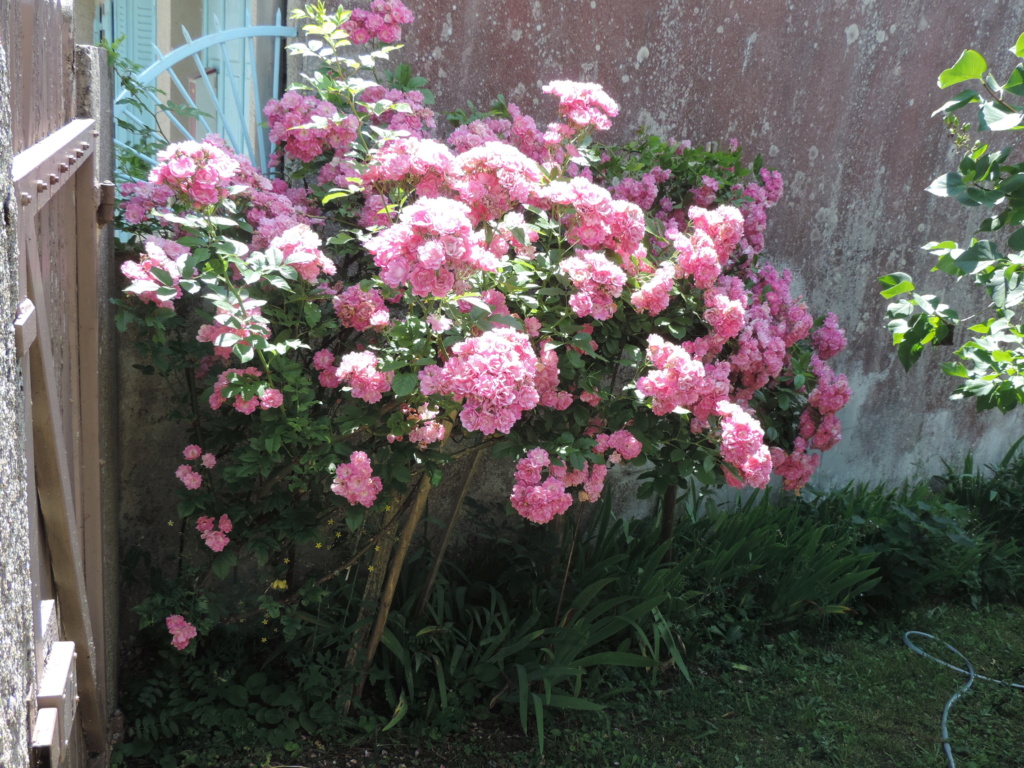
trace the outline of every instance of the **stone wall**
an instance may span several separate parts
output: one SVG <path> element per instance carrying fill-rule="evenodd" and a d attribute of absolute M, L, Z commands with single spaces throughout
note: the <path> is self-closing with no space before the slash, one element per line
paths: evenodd
<path fill-rule="evenodd" d="M 28 557 L 29 546 L 22 380 L 15 344 L 14 323 L 18 301 L 17 206 L 14 201 L 11 166 L 13 157 L 11 129 L 10 94 L 5 50 L 0 45 L 0 553 L 0 654 L 0 766 L 7 768 L 26 768 L 29 763 L 28 711 L 29 687 L 33 672 L 32 615 Z"/>

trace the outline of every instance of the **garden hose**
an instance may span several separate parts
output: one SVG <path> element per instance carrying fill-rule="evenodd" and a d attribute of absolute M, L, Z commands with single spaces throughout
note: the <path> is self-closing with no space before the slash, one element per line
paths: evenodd
<path fill-rule="evenodd" d="M 955 647 L 927 633 L 916 631 L 907 631 L 903 636 L 903 640 L 906 646 L 914 652 L 939 664 L 960 673 L 968 676 L 968 681 L 949 698 L 943 710 L 941 722 L 941 738 L 950 768 L 956 768 L 948 731 L 948 715 L 955 702 L 970 689 L 976 679 L 983 680 L 1011 687 L 1020 690 L 1024 690 L 1024 684 L 1013 683 L 977 674 L 970 660 Z M 966 669 L 955 666 L 924 651 L 912 642 L 911 635 L 942 643 L 945 647 L 964 661 Z"/>

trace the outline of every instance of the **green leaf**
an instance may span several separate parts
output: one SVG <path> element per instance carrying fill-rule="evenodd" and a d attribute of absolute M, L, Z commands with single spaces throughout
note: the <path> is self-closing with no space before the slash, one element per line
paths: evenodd
<path fill-rule="evenodd" d="M 1007 81 L 1002 87 L 1003 90 L 1017 96 L 1024 96 L 1024 64 L 1018 64 L 1011 74 Z"/>
<path fill-rule="evenodd" d="M 968 370 L 962 363 L 956 362 L 947 362 L 941 364 L 941 369 L 946 375 L 966 378 L 968 375 Z"/>
<path fill-rule="evenodd" d="M 979 114 L 979 126 L 980 130 L 1002 131 L 1012 129 L 1020 125 L 1024 115 L 1016 110 L 997 103 L 986 103 L 981 108 Z"/>
<path fill-rule="evenodd" d="M 1009 237 L 1007 244 L 1010 249 L 1014 251 L 1024 251 L 1024 229 L 1019 229 Z"/>
<path fill-rule="evenodd" d="M 1000 261 L 1002 257 L 993 241 L 989 240 L 980 240 L 953 258 L 957 267 L 967 273 L 976 274 L 996 262 Z"/>
<path fill-rule="evenodd" d="M 228 702 L 234 706 L 239 707 L 245 707 L 248 702 L 249 697 L 246 688 L 240 685 L 233 685 L 225 689 L 223 695 Z"/>
<path fill-rule="evenodd" d="M 579 697 L 560 694 L 551 694 L 548 698 L 547 705 L 558 708 L 600 712 L 604 711 L 603 705 Z"/>
<path fill-rule="evenodd" d="M 1000 181 L 998 189 L 1003 195 L 1008 195 L 1024 187 L 1024 173 L 1016 173 Z"/>
<path fill-rule="evenodd" d="M 894 273 L 879 278 L 879 282 L 892 287 L 880 292 L 885 299 L 890 299 L 901 294 L 913 291 L 915 287 L 911 277 L 904 273 Z"/>
<path fill-rule="evenodd" d="M 949 173 L 935 179 L 925 190 L 939 197 L 954 197 L 963 193 L 965 188 L 962 175 L 958 173 Z"/>
<path fill-rule="evenodd" d="M 952 99 L 944 104 L 933 112 L 932 116 L 943 114 L 950 114 L 962 108 L 968 104 L 980 101 L 980 95 L 977 91 L 970 89 L 965 89 Z"/>
<path fill-rule="evenodd" d="M 581 667 L 598 666 L 623 666 L 647 668 L 657 665 L 656 660 L 639 654 L 619 651 L 608 651 L 594 654 L 576 660 L 574 664 Z"/>
<path fill-rule="evenodd" d="M 1018 38 L 1012 51 L 1016 56 L 1020 58 L 1024 58 L 1024 32 Z"/>
<path fill-rule="evenodd" d="M 265 686 L 268 680 L 266 673 L 258 672 L 249 676 L 246 681 L 245 686 L 248 692 L 254 694 Z"/>
<path fill-rule="evenodd" d="M 226 579 L 230 572 L 237 562 L 236 556 L 234 552 L 224 552 L 217 556 L 214 560 L 212 565 L 212 569 L 219 579 Z"/>
<path fill-rule="evenodd" d="M 980 79 L 988 68 L 987 62 L 983 56 L 975 51 L 968 49 L 963 52 L 955 64 L 950 68 L 940 73 L 938 80 L 938 86 L 943 89 L 961 82 L 976 79 Z"/>
<path fill-rule="evenodd" d="M 413 373 L 403 373 L 395 376 L 392 382 L 392 391 L 396 397 L 404 397 L 409 395 L 416 391 L 419 381 L 417 374 Z"/>
<path fill-rule="evenodd" d="M 389 730 L 399 723 L 407 714 L 409 710 L 408 703 L 404 694 L 404 692 L 400 697 L 398 704 L 395 709 L 391 719 L 381 730 L 384 732 Z"/>

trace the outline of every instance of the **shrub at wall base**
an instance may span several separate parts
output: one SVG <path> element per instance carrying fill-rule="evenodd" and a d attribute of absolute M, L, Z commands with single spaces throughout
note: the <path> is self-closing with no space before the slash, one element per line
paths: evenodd
<path fill-rule="evenodd" d="M 295 647 L 324 648 L 324 664 L 338 664 L 331 686 L 340 712 L 359 702 L 379 643 L 395 642 L 388 616 L 407 560 L 430 493 L 452 460 L 490 450 L 517 460 L 509 506 L 533 526 L 581 514 L 601 497 L 610 465 L 650 463 L 641 492 L 660 495 L 691 482 L 765 488 L 774 474 L 792 491 L 803 486 L 840 435 L 838 412 L 850 398 L 848 385 L 827 363 L 846 343 L 834 315 L 816 320 L 790 289 L 791 277 L 762 260 L 766 216 L 783 191 L 779 173 L 742 161 L 738 146 L 703 148 L 646 134 L 622 146 L 603 146 L 596 138 L 619 113 L 615 102 L 598 84 L 554 81 L 543 88 L 559 105 L 559 120 L 542 129 L 515 105 L 499 99 L 487 113 L 452 114 L 454 129 L 442 143 L 427 84 L 404 67 L 384 68 L 412 15 L 398 0 L 374 0 L 370 10 L 303 10 L 307 40 L 291 47 L 319 67 L 265 110 L 280 175 L 268 179 L 216 137 L 168 146 L 146 180 L 123 185 L 123 228 L 134 236 L 139 255 L 121 267 L 129 282 L 118 321 L 137 341 L 151 371 L 174 381 L 181 399 L 168 405 L 192 434 L 178 461 L 180 524 L 192 533 L 174 578 L 155 573 L 153 593 L 136 610 L 175 653 L 190 655 L 207 643 L 228 643 L 242 653 L 273 658 Z M 440 564 L 462 498 L 430 557 Z M 436 566 L 420 586 L 417 612 L 429 606 Z"/>

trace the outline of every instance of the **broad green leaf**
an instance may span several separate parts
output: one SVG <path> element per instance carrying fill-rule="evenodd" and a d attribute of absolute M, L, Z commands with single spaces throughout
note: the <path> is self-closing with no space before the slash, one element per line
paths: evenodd
<path fill-rule="evenodd" d="M 963 52 L 955 64 L 950 68 L 940 73 L 938 80 L 938 86 L 943 89 L 961 82 L 976 79 L 980 79 L 988 67 L 985 58 L 975 51 L 968 49 Z"/>
<path fill-rule="evenodd" d="M 913 291 L 915 287 L 911 277 L 904 273 L 894 273 L 879 278 L 879 282 L 892 287 L 880 292 L 883 297 L 889 299 L 901 294 Z"/>
<path fill-rule="evenodd" d="M 1012 129 L 1020 125 L 1024 116 L 1021 112 L 997 103 L 985 103 L 979 111 L 979 130 L 1003 131 Z"/>
<path fill-rule="evenodd" d="M 1024 32 L 1018 38 L 1012 51 L 1015 55 L 1021 58 L 1024 58 Z"/>
<path fill-rule="evenodd" d="M 998 250 L 996 244 L 990 240 L 979 240 L 970 247 L 954 257 L 953 260 L 959 268 L 972 274 L 976 274 L 992 264 L 1001 260 L 1002 256 Z"/>
<path fill-rule="evenodd" d="M 647 668 L 657 665 L 657 660 L 638 654 L 619 651 L 608 651 L 594 654 L 578 659 L 574 663 L 580 667 L 601 666 L 607 665 L 616 666 L 625 666 Z"/>
<path fill-rule="evenodd" d="M 238 685 L 233 685 L 226 688 L 223 693 L 224 698 L 231 704 L 236 707 L 245 707 L 248 702 L 248 692 L 245 687 Z"/>
<path fill-rule="evenodd" d="M 1010 249 L 1014 251 L 1024 251 L 1024 229 L 1019 229 L 1009 237 L 1007 244 Z"/>
<path fill-rule="evenodd" d="M 1007 81 L 1002 87 L 1003 90 L 1017 96 L 1024 96 L 1024 64 L 1018 64 L 1011 74 Z"/>
<path fill-rule="evenodd" d="M 925 190 L 937 196 L 945 197 L 956 196 L 962 193 L 965 188 L 962 175 L 958 173 L 949 173 L 935 179 Z"/>
<path fill-rule="evenodd" d="M 1024 187 L 1024 173 L 1016 173 L 1004 179 L 999 183 L 998 188 L 1000 192 L 1006 195 L 1010 194 Z"/>
<path fill-rule="evenodd" d="M 962 108 L 968 104 L 980 101 L 980 95 L 977 91 L 970 89 L 965 89 L 952 99 L 944 104 L 933 112 L 932 116 L 943 114 L 950 114 Z"/>
<path fill-rule="evenodd" d="M 413 373 L 403 373 L 395 376 L 392 382 L 392 391 L 396 397 L 404 397 L 413 393 L 417 389 L 419 382 L 417 374 Z"/>
<path fill-rule="evenodd" d="M 212 568 L 215 574 L 221 579 L 226 579 L 230 572 L 237 562 L 237 558 L 234 552 L 225 552 L 218 555 L 213 561 Z"/>

